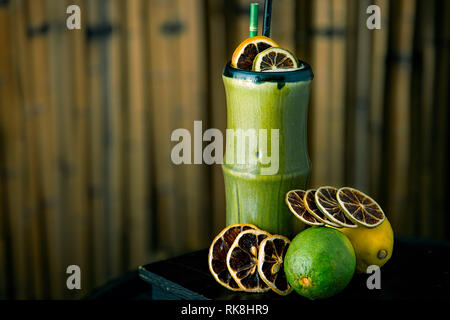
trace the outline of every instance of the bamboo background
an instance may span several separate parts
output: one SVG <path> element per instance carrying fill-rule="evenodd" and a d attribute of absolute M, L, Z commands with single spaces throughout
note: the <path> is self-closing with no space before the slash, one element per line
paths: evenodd
<path fill-rule="evenodd" d="M 234 49 L 248 34 L 248 9 L 250 0 L 0 0 L 0 298 L 17 299 L 80 298 L 96 287 L 142 264 L 207 246 L 225 224 L 224 185 L 220 166 L 194 165 L 175 166 L 170 159 L 172 130 L 186 127 L 192 134 L 195 120 L 203 120 L 203 128 L 225 129 L 226 114 L 221 72 Z M 331 185 L 356 187 L 368 193 L 380 202 L 398 235 L 450 240 L 448 208 L 445 204 L 448 192 L 448 115 L 450 79 L 450 2 L 445 0 L 360 0 L 274 0 L 271 37 L 312 65 L 315 75 L 312 89 L 309 118 L 309 147 L 313 168 L 310 186 Z M 80 265 L 82 272 L 82 290 L 66 290 L 66 267 L 72 264 Z M 66 27 L 66 9 L 72 3 L 81 7 L 82 30 L 69 31 Z M 367 8 L 372 3 L 381 7 L 382 30 L 366 29 Z"/>

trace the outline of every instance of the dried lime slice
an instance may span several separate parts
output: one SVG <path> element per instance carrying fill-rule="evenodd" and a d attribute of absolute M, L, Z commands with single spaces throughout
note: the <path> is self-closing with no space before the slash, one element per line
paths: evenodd
<path fill-rule="evenodd" d="M 346 216 L 344 212 L 341 208 L 336 197 L 337 189 L 333 187 L 327 186 L 318 188 L 315 194 L 315 201 L 317 206 L 324 215 L 330 220 L 336 224 L 342 227 L 352 228 L 356 228 L 358 225 L 351 220 Z"/>
<path fill-rule="evenodd" d="M 337 199 L 343 211 L 348 218 L 357 224 L 368 228 L 372 228 L 378 226 L 386 219 L 383 211 L 376 201 L 362 192 L 353 188 L 347 187 L 337 190 Z"/>
<path fill-rule="evenodd" d="M 299 219 L 306 224 L 313 226 L 322 226 L 325 224 L 320 221 L 305 208 L 304 200 L 305 191 L 301 190 L 290 190 L 286 195 L 285 201 L 289 208 L 292 213 Z"/>
<path fill-rule="evenodd" d="M 314 189 L 310 189 L 308 190 L 307 190 L 304 196 L 304 204 L 307 211 L 312 215 L 319 221 L 327 225 L 329 225 L 335 227 L 341 227 L 341 226 L 333 222 L 324 215 L 317 206 L 315 200 L 315 196 L 316 190 Z"/>
<path fill-rule="evenodd" d="M 258 271 L 261 278 L 272 290 L 280 295 L 287 295 L 293 290 L 286 278 L 284 271 L 284 258 L 290 243 L 289 239 L 280 235 L 272 235 L 263 240 L 260 245 L 258 259 Z"/>
<path fill-rule="evenodd" d="M 237 283 L 235 282 L 228 269 L 226 263 L 226 258 L 229 250 L 237 236 L 242 232 L 248 230 L 257 229 L 256 226 L 249 224 L 233 224 L 222 230 L 213 240 L 209 250 L 208 259 L 209 268 L 211 273 L 217 282 L 228 289 L 235 291 L 239 291 L 241 290 Z"/>
<path fill-rule="evenodd" d="M 261 230 L 248 230 L 240 233 L 234 241 L 228 252 L 226 260 L 228 270 L 231 275 L 241 290 L 248 292 L 262 292 L 271 291 L 268 286 L 261 278 L 258 271 L 258 261 L 259 247 L 262 241 L 271 234 Z"/>
<path fill-rule="evenodd" d="M 253 66 L 252 70 L 260 72 L 275 72 L 290 71 L 294 70 L 298 68 L 298 62 L 294 55 L 287 50 L 277 47 L 271 47 L 259 53 L 255 58 L 253 62 Z"/>

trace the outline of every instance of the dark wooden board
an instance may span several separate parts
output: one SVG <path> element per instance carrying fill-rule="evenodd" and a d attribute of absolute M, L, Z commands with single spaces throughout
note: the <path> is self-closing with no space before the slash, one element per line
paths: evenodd
<path fill-rule="evenodd" d="M 376 300 L 419 299 L 443 299 L 450 300 L 450 243 L 424 241 L 403 238 L 395 240 L 394 251 L 392 258 L 381 270 L 381 290 L 369 290 L 366 284 L 369 274 L 355 274 L 351 282 L 343 291 L 329 300 Z M 294 292 L 287 296 L 283 297 L 272 292 L 260 294 L 233 292 L 219 285 L 210 274 L 207 261 L 208 250 L 205 249 L 166 260 L 149 264 L 139 268 L 139 274 L 142 279 L 152 285 L 152 299 L 159 299 L 244 299 L 274 299 L 301 300 L 305 299 Z"/>

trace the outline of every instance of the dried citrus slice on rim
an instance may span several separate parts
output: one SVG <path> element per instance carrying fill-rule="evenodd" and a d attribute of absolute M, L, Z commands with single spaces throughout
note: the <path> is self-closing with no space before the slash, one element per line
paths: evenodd
<path fill-rule="evenodd" d="M 270 290 L 269 286 L 261 279 L 258 270 L 258 260 L 259 246 L 264 239 L 270 236 L 270 234 L 261 230 L 248 230 L 240 233 L 236 238 L 228 252 L 226 261 L 229 272 L 238 285 L 243 291 L 250 292 L 265 292 Z"/>
<path fill-rule="evenodd" d="M 325 224 L 320 221 L 305 208 L 304 200 L 305 191 L 301 190 L 290 190 L 286 195 L 285 201 L 289 208 L 292 213 L 299 219 L 303 222 L 309 225 L 314 226 L 321 226 Z"/>
<path fill-rule="evenodd" d="M 295 56 L 287 50 L 282 48 L 277 47 L 273 47 L 265 50 L 259 53 L 255 58 L 253 64 L 252 70 L 259 72 L 272 72 L 291 71 L 298 68 L 298 62 Z"/>
<path fill-rule="evenodd" d="M 304 205 L 307 211 L 312 215 L 319 221 L 325 224 L 335 227 L 339 227 L 341 226 L 331 221 L 323 214 L 317 206 L 315 200 L 315 196 L 316 190 L 314 189 L 310 189 L 308 190 L 307 190 L 304 196 Z"/>
<path fill-rule="evenodd" d="M 317 206 L 322 213 L 330 220 L 336 224 L 342 227 L 352 228 L 356 228 L 358 225 L 353 222 L 346 216 L 344 212 L 341 208 L 336 198 L 337 190 L 336 188 L 328 186 L 324 186 L 317 189 L 315 195 L 315 201 Z"/>
<path fill-rule="evenodd" d="M 272 235 L 263 240 L 260 245 L 258 260 L 258 271 L 261 278 L 272 290 L 281 295 L 286 295 L 293 291 L 286 278 L 284 271 L 284 258 L 290 243 L 289 239 L 280 235 Z"/>
<path fill-rule="evenodd" d="M 242 232 L 246 230 L 254 230 L 258 228 L 250 224 L 233 224 L 222 230 L 214 239 L 210 247 L 208 257 L 208 262 L 210 271 L 218 283 L 227 288 L 234 291 L 240 291 L 239 287 L 229 272 L 226 263 L 226 258 L 229 250 L 237 236 Z"/>
<path fill-rule="evenodd" d="M 253 63 L 256 56 L 261 52 L 271 47 L 278 47 L 278 44 L 271 39 L 267 37 L 263 36 L 256 36 L 247 39 L 242 42 L 235 50 L 232 56 L 231 65 L 235 68 L 246 70 L 252 70 Z"/>
<path fill-rule="evenodd" d="M 378 226 L 386 219 L 383 211 L 376 201 L 362 192 L 353 188 L 345 187 L 338 190 L 337 195 L 337 199 L 342 209 L 348 218 L 358 224 L 370 228 Z"/>

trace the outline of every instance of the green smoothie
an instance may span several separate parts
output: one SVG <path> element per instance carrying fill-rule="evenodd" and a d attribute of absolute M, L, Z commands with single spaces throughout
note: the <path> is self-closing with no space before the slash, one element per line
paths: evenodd
<path fill-rule="evenodd" d="M 310 85 L 313 78 L 312 70 L 308 64 L 302 63 L 302 69 L 285 72 L 256 72 L 234 69 L 229 64 L 225 67 L 223 78 L 226 93 L 227 109 L 227 142 L 223 168 L 226 191 L 226 225 L 237 223 L 250 223 L 271 233 L 293 236 L 304 228 L 303 224 L 294 217 L 285 203 L 285 196 L 288 191 L 294 189 L 307 189 L 311 167 L 307 147 L 307 115 Z"/>

